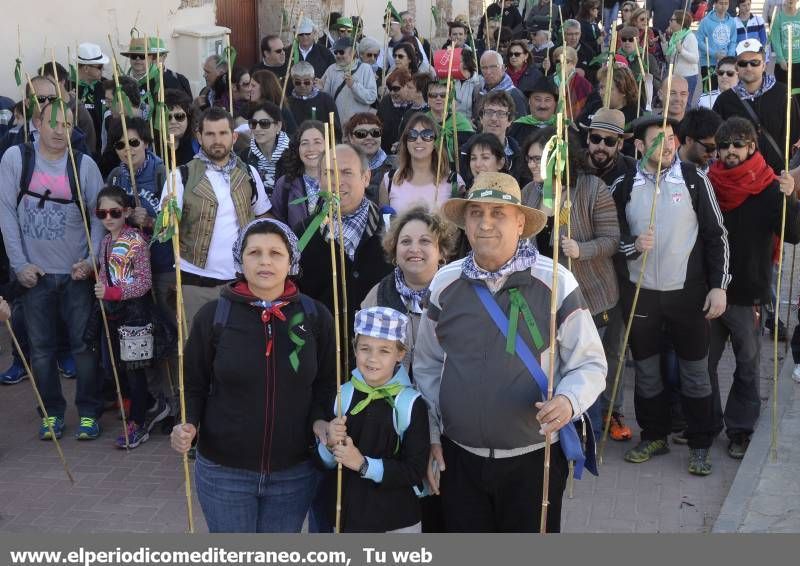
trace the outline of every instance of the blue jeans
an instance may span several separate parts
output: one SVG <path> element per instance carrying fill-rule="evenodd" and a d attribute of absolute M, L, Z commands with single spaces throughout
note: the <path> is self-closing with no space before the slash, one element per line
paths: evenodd
<path fill-rule="evenodd" d="M 210 533 L 300 533 L 314 495 L 319 473 L 310 460 L 290 468 L 269 474 L 222 466 L 203 457 L 198 450 L 196 458 L 195 475 L 197 493 Z"/>
<path fill-rule="evenodd" d="M 619 16 L 620 4 L 619 2 L 615 2 L 611 8 L 602 8 L 603 12 L 603 22 L 605 34 L 604 42 L 604 46 L 607 47 L 610 41 L 612 33 L 611 31 L 616 24 L 617 18 Z"/>
<path fill-rule="evenodd" d="M 49 415 L 63 417 L 66 409 L 66 402 L 63 395 L 56 361 L 59 343 L 59 321 L 64 325 L 70 349 L 75 361 L 77 373 L 75 403 L 79 416 L 98 418 L 102 411 L 101 385 L 96 368 L 96 356 L 84 342 L 85 329 L 95 300 L 90 282 L 73 280 L 69 274 L 46 274 L 40 278 L 37 284 L 22 296 L 23 306 L 30 346 L 31 368 L 34 372 L 39 390 Z"/>
<path fill-rule="evenodd" d="M 685 77 L 688 85 L 688 91 L 689 95 L 687 101 L 686 110 L 689 110 L 692 106 L 694 98 L 695 92 L 696 87 L 699 79 L 699 74 L 689 76 Z"/>

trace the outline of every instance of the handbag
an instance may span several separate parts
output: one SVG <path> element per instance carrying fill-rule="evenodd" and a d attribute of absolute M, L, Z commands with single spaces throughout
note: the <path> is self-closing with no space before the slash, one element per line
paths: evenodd
<path fill-rule="evenodd" d="M 595 440 L 590 421 L 582 416 L 584 432 L 582 440 L 573 420 L 559 430 L 559 445 L 567 460 L 574 462 L 574 478 L 581 479 L 584 467 L 597 477 L 598 473 L 595 448 Z M 532 376 L 541 391 L 543 401 L 546 401 L 546 393 L 548 389 L 548 380 L 542 368 L 529 348 L 518 333 L 515 342 L 515 351 Z M 503 336 L 508 337 L 509 321 L 489 290 L 484 286 L 473 282 L 472 286 L 488 313 Z"/>
<path fill-rule="evenodd" d="M 119 339 L 120 359 L 124 362 L 140 362 L 152 360 L 154 352 L 154 345 L 153 324 L 149 323 L 144 325 L 120 325 L 118 329 Z"/>

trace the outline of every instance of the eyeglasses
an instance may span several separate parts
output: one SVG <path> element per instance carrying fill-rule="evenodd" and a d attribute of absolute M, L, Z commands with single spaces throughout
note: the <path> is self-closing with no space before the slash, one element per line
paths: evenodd
<path fill-rule="evenodd" d="M 591 144 L 598 145 L 602 142 L 605 146 L 610 147 L 615 147 L 619 141 L 619 137 L 615 136 L 602 136 L 598 134 L 590 134 L 588 137 Z"/>
<path fill-rule="evenodd" d="M 530 156 L 532 155 L 527 155 L 526 158 L 526 162 L 529 164 L 534 163 L 541 163 L 542 159 L 542 155 L 536 155 Z"/>
<path fill-rule="evenodd" d="M 137 148 L 142 144 L 141 140 L 137 139 L 138 138 L 128 139 L 128 144 L 132 148 Z M 115 150 L 120 151 L 125 149 L 126 145 L 125 140 L 118 140 L 114 145 Z"/>
<path fill-rule="evenodd" d="M 509 117 L 511 113 L 506 110 L 492 110 L 486 109 L 481 112 L 481 116 L 488 118 L 496 118 Z"/>
<path fill-rule="evenodd" d="M 495 70 L 500 68 L 500 66 L 496 64 L 491 64 L 493 65 L 481 65 L 480 68 L 483 71 L 490 71 Z"/>
<path fill-rule="evenodd" d="M 431 142 L 435 140 L 436 134 L 434 130 L 430 129 L 416 130 L 412 129 L 407 132 L 407 140 L 411 142 L 415 142 L 420 138 L 426 142 Z"/>
<path fill-rule="evenodd" d="M 620 38 L 621 42 L 626 43 L 633 43 L 635 39 L 633 38 Z"/>
<path fill-rule="evenodd" d="M 750 142 L 743 140 L 722 140 L 717 143 L 716 147 L 720 150 L 727 150 L 731 146 L 740 149 L 744 148 L 748 146 Z"/>
<path fill-rule="evenodd" d="M 112 219 L 117 219 L 121 218 L 123 214 L 123 208 L 101 209 L 99 208 L 95 210 L 95 215 L 98 219 L 103 220 L 109 215 L 110 215 Z"/>
<path fill-rule="evenodd" d="M 56 101 L 58 97 L 55 95 L 39 95 L 35 97 L 39 104 L 43 104 L 47 102 L 50 103 Z"/>
<path fill-rule="evenodd" d="M 428 99 L 445 99 L 447 95 L 444 91 L 440 93 L 429 93 L 428 95 Z"/>
<path fill-rule="evenodd" d="M 714 143 L 710 143 L 708 144 L 703 142 L 699 140 L 694 140 L 694 142 L 702 146 L 704 149 L 706 153 L 711 154 L 716 152 L 718 146 Z"/>
<path fill-rule="evenodd" d="M 725 76 L 729 77 L 733 77 L 737 75 L 736 71 L 729 71 L 717 70 L 716 74 L 720 77 Z"/>
<path fill-rule="evenodd" d="M 353 136 L 358 139 L 365 139 L 369 136 L 376 139 L 381 137 L 382 133 L 381 129 L 377 128 L 367 130 L 366 129 L 356 130 L 353 131 Z"/>
<path fill-rule="evenodd" d="M 311 86 L 313 83 L 313 81 L 309 79 L 301 80 L 295 79 L 292 83 L 296 86 Z"/>
<path fill-rule="evenodd" d="M 509 51 L 508 55 L 510 59 L 511 58 L 522 57 L 524 54 L 525 53 L 521 51 L 517 52 L 513 52 Z"/>
<path fill-rule="evenodd" d="M 349 34 L 351 30 L 347 28 L 341 28 L 338 30 L 340 34 Z"/>
<path fill-rule="evenodd" d="M 342 56 L 345 52 L 345 50 L 341 49 L 337 49 L 339 50 L 335 50 L 334 53 L 335 55 Z"/>
<path fill-rule="evenodd" d="M 187 116 L 186 113 L 181 112 L 179 113 L 169 114 L 168 116 L 168 120 L 174 120 L 178 122 L 182 122 L 186 120 Z"/>
<path fill-rule="evenodd" d="M 377 58 L 379 54 L 377 53 L 363 53 L 362 56 L 362 58 Z"/>
<path fill-rule="evenodd" d="M 145 55 L 143 54 L 129 54 L 128 57 L 132 60 L 143 60 L 145 59 Z"/>
<path fill-rule="evenodd" d="M 737 66 L 741 68 L 745 68 L 748 66 L 755 67 L 759 67 L 762 63 L 760 59 L 751 59 L 749 60 L 743 60 L 737 61 Z"/>
<path fill-rule="evenodd" d="M 251 130 L 255 130 L 257 127 L 261 127 L 263 129 L 267 129 L 278 123 L 278 122 L 267 119 L 260 119 L 258 120 L 252 119 L 248 122 Z"/>

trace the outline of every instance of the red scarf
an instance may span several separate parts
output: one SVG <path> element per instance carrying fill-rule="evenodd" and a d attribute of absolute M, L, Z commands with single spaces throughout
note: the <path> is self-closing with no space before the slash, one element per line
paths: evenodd
<path fill-rule="evenodd" d="M 761 153 L 757 152 L 754 155 L 736 167 L 727 169 L 722 161 L 715 161 L 709 169 L 708 176 L 712 184 L 716 197 L 723 212 L 728 212 L 740 206 L 749 197 L 760 193 L 770 185 L 777 177 L 772 169 L 765 161 Z"/>
<path fill-rule="evenodd" d="M 519 70 L 515 70 L 509 66 L 506 71 L 513 83 L 515 87 L 518 87 L 521 79 L 523 75 L 527 69 L 528 65 L 527 64 L 522 66 Z"/>

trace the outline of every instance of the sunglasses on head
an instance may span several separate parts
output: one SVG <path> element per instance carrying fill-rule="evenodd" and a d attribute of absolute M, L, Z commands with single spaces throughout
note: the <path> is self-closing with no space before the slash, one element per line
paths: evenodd
<path fill-rule="evenodd" d="M 744 148 L 748 146 L 749 142 L 745 140 L 723 140 L 718 142 L 716 146 L 718 150 L 727 150 L 731 146 L 740 149 Z"/>
<path fill-rule="evenodd" d="M 95 215 L 98 219 L 103 220 L 109 215 L 113 219 L 117 219 L 121 218 L 123 214 L 123 208 L 101 209 L 99 208 L 95 210 Z"/>
<path fill-rule="evenodd" d="M 752 59 L 750 60 L 743 60 L 737 61 L 737 66 L 741 68 L 745 68 L 748 66 L 755 67 L 759 67 L 762 63 L 760 59 Z"/>
<path fill-rule="evenodd" d="M 296 78 L 293 82 L 295 86 L 311 86 L 313 83 L 313 81 L 309 79 L 300 80 Z"/>
<path fill-rule="evenodd" d="M 369 130 L 362 129 L 353 131 L 353 136 L 358 139 L 364 139 L 370 136 L 373 138 L 380 138 L 382 135 L 382 131 L 378 128 L 374 128 Z"/>
<path fill-rule="evenodd" d="M 717 70 L 717 75 L 721 77 L 724 76 L 733 77 L 736 75 L 736 71 L 730 71 Z"/>
<path fill-rule="evenodd" d="M 128 140 L 128 144 L 132 148 L 137 148 L 142 144 L 141 140 L 135 138 Z M 121 151 L 125 149 L 126 145 L 125 140 L 118 140 L 114 145 L 115 150 Z"/>
<path fill-rule="evenodd" d="M 344 49 L 337 49 L 339 50 L 335 50 L 334 53 L 336 55 L 340 55 L 338 56 L 344 55 L 345 51 Z"/>
<path fill-rule="evenodd" d="M 168 120 L 174 120 L 178 122 L 182 122 L 186 120 L 187 116 L 185 112 L 178 112 L 180 113 L 169 114 L 168 116 Z"/>
<path fill-rule="evenodd" d="M 268 119 L 260 119 L 256 120 L 252 119 L 248 122 L 251 130 L 255 130 L 257 127 L 261 127 L 263 129 L 267 129 L 278 123 Z"/>
<path fill-rule="evenodd" d="M 143 60 L 145 59 L 145 55 L 143 54 L 131 54 L 127 56 L 132 60 Z"/>
<path fill-rule="evenodd" d="M 610 147 L 615 147 L 619 141 L 619 137 L 615 136 L 602 136 L 598 134 L 589 134 L 589 141 L 593 144 L 598 145 L 602 142 L 605 146 Z"/>
<path fill-rule="evenodd" d="M 431 129 L 424 129 L 420 131 L 412 129 L 407 132 L 407 139 L 412 142 L 416 141 L 420 138 L 426 142 L 431 142 L 435 140 L 436 136 L 435 131 Z"/>

